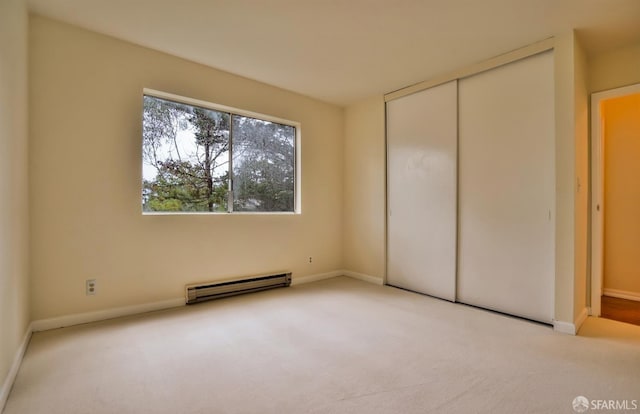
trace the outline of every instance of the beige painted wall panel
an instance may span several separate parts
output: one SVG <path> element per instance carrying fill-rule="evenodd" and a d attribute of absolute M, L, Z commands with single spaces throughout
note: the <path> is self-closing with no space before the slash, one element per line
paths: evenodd
<path fill-rule="evenodd" d="M 605 182 L 604 237 L 604 288 L 630 292 L 640 296 L 640 188 L 637 184 L 640 179 L 640 100 L 640 93 L 604 101 L 602 107 L 605 124 L 605 169 L 604 178 Z"/>
<path fill-rule="evenodd" d="M 384 278 L 385 268 L 385 171 L 384 99 L 380 96 L 361 101 L 346 108 L 345 112 L 344 175 L 344 265 L 347 270 L 380 278 Z"/>
<path fill-rule="evenodd" d="M 293 272 L 294 278 L 342 269 L 342 211 L 343 109 L 296 94 L 111 38 L 33 15 L 30 28 L 31 110 L 31 173 L 32 267 L 33 277 L 32 304 L 33 318 L 37 319 L 182 297 L 185 284 L 287 269 Z M 142 216 L 140 203 L 141 173 L 141 116 L 144 87 L 301 122 L 302 140 L 302 215 L 242 215 Z M 98 279 L 98 295 L 85 297 L 84 281 L 89 278 Z M 314 256 L 313 264 L 308 264 L 308 256 Z"/>
<path fill-rule="evenodd" d="M 576 160 L 575 117 L 575 72 L 574 33 L 570 32 L 556 37 L 554 53 L 555 157 L 555 189 L 556 201 L 555 256 L 555 320 L 571 323 L 575 322 L 575 220 Z"/>
<path fill-rule="evenodd" d="M 28 279 L 28 220 L 27 187 L 28 183 L 27 158 L 27 26 L 28 19 L 24 0 L 1 0 L 0 5 L 0 387 L 2 387 L 17 351 L 25 335 L 29 322 Z M 5 390 L 0 389 L 0 394 Z"/>
<path fill-rule="evenodd" d="M 600 54 L 589 58 L 589 92 L 595 92 L 602 91 L 619 87 L 640 83 L 640 43 L 616 50 Z"/>
<path fill-rule="evenodd" d="M 589 150 L 588 127 L 588 82 L 587 61 L 585 53 L 578 40 L 574 37 L 574 79 L 575 85 L 574 89 L 575 115 L 575 172 L 576 180 L 575 213 L 575 248 L 574 267 L 575 271 L 574 292 L 574 321 L 587 306 L 588 268 L 589 195 Z"/>

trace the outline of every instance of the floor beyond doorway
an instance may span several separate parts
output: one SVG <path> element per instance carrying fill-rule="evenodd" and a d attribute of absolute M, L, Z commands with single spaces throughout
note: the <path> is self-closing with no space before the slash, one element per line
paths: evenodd
<path fill-rule="evenodd" d="M 629 323 L 640 326 L 640 302 L 626 299 L 617 298 L 606 296 L 602 296 L 601 305 L 601 317 L 618 321 Z"/>

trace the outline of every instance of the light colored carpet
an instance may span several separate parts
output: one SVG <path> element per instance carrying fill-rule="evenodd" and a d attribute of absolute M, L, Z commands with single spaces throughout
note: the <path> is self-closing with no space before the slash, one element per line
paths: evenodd
<path fill-rule="evenodd" d="M 584 328 L 587 336 L 570 336 L 556 333 L 549 327 L 399 290 L 341 277 L 334 279 L 122 319 L 38 333 L 33 336 L 4 414 L 143 413 L 550 413 L 572 413 L 572 400 L 581 394 L 591 399 L 640 400 L 640 328 L 590 318 Z"/>

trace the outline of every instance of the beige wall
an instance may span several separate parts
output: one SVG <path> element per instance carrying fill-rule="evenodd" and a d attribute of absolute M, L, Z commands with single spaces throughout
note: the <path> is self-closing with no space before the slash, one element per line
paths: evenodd
<path fill-rule="evenodd" d="M 639 83 L 640 83 L 640 43 L 594 56 L 589 58 L 589 92 L 596 92 Z"/>
<path fill-rule="evenodd" d="M 574 292 L 574 320 L 586 309 L 588 296 L 588 271 L 589 255 L 588 248 L 589 226 L 589 190 L 590 186 L 589 179 L 589 121 L 588 72 L 587 57 L 578 39 L 574 37 L 574 66 L 575 138 L 575 173 L 576 179 L 575 212 L 575 250 L 574 263 L 575 269 Z"/>
<path fill-rule="evenodd" d="M 637 251 L 640 244 L 640 187 L 636 184 L 640 179 L 640 117 L 640 93 L 604 101 L 602 105 L 604 124 L 605 159 L 604 188 L 605 195 L 604 228 L 604 289 L 612 289 L 640 295 L 640 256 Z"/>
<path fill-rule="evenodd" d="M 295 278 L 343 268 L 378 277 L 384 277 L 384 105 L 380 96 L 351 105 L 344 112 L 339 108 L 272 87 L 40 17 L 33 17 L 31 30 L 32 172 L 31 203 L 33 268 L 33 319 L 180 297 L 185 283 L 285 268 L 293 270 Z M 139 214 L 140 96 L 143 86 L 302 122 L 303 210 L 302 216 L 243 216 L 143 217 Z M 586 293 L 586 160 L 585 156 L 586 96 L 583 86 L 587 75 L 585 56 L 572 33 L 557 37 L 556 58 L 556 203 L 556 319 L 570 321 L 584 308 Z M 84 296 L 84 279 L 98 278 L 99 294 L 93 298 Z M 589 89 L 605 75 L 591 71 Z M 578 176 L 584 191 L 576 195 Z M 314 256 L 314 264 L 308 265 L 307 256 Z M 251 260 L 245 260 L 245 252 L 251 252 Z"/>
<path fill-rule="evenodd" d="M 31 160 L 32 313 L 34 320 L 76 313 L 183 297 L 184 284 L 286 269 L 293 271 L 294 278 L 342 269 L 343 139 L 343 109 L 286 91 L 98 34 L 33 15 L 30 22 L 30 154 Z M 302 215 L 238 215 L 142 216 L 140 203 L 142 91 L 145 87 L 301 122 L 302 140 Z M 98 292 L 97 296 L 85 296 L 84 283 L 87 278 L 97 278 Z M 314 256 L 313 264 L 308 264 L 308 256 Z"/>
<path fill-rule="evenodd" d="M 21 0 L 1 0 L 0 5 L 0 386 L 2 388 L 17 351 L 25 335 L 29 321 L 28 286 L 28 240 L 27 189 L 28 183 L 27 160 L 27 14 L 25 2 Z M 9 390 L 0 388 L 0 395 Z M 2 403 L 0 399 L 0 412 Z"/>
<path fill-rule="evenodd" d="M 588 214 L 588 145 L 587 68 L 587 61 L 583 50 L 572 31 L 556 36 L 554 52 L 555 56 L 555 74 L 556 96 L 555 102 L 556 124 L 556 259 L 555 320 L 574 324 L 586 306 Z"/>
<path fill-rule="evenodd" d="M 574 193 L 575 185 L 575 152 L 574 121 L 575 117 L 574 98 L 574 47 L 573 34 L 569 33 L 561 36 L 557 36 L 554 52 L 555 66 L 555 77 L 556 149 L 556 258 L 555 309 L 555 320 L 573 323 L 574 319 L 574 313 L 575 225 L 574 215 L 575 207 Z"/>
<path fill-rule="evenodd" d="M 345 159 L 344 176 L 344 263 L 347 270 L 383 279 L 385 274 L 385 124 L 383 96 L 371 98 L 349 106 L 345 111 L 345 131 L 344 154 Z"/>

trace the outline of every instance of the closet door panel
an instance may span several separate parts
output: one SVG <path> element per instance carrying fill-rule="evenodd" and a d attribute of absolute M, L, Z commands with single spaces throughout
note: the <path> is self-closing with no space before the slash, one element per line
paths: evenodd
<path fill-rule="evenodd" d="M 453 81 L 387 103 L 388 209 L 387 234 L 387 284 L 455 301 L 456 266 L 457 140 L 457 82 Z"/>
<path fill-rule="evenodd" d="M 553 52 L 546 52 L 461 80 L 459 84 L 459 255 L 458 301 L 547 323 L 552 323 L 554 298 L 554 258 L 555 152 Z"/>

